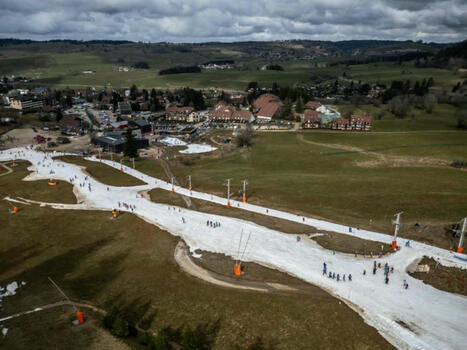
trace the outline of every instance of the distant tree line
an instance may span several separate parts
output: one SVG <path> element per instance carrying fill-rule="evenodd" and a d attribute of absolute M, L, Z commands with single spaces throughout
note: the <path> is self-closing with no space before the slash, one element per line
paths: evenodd
<path fill-rule="evenodd" d="M 212 60 L 204 63 L 201 65 L 207 65 L 214 64 L 219 65 L 234 64 L 234 60 Z"/>
<path fill-rule="evenodd" d="M 201 72 L 201 68 L 197 66 L 176 66 L 178 67 L 174 67 L 160 70 L 159 75 L 177 74 L 184 73 L 199 73 Z"/>
<path fill-rule="evenodd" d="M 427 52 L 407 52 L 409 53 L 401 54 L 374 55 L 360 58 L 340 60 L 333 62 L 329 63 L 330 67 L 342 65 L 357 65 L 374 63 L 379 62 L 396 62 L 400 63 L 410 61 L 424 59 L 426 59 L 434 54 Z"/>
<path fill-rule="evenodd" d="M 140 62 L 136 62 L 133 66 L 134 68 L 139 69 L 148 69 L 150 68 L 148 64 L 147 63 L 143 61 L 138 61 Z"/>
<path fill-rule="evenodd" d="M 284 71 L 284 69 L 281 65 L 275 64 L 271 65 L 267 65 L 266 68 L 268 70 Z"/>

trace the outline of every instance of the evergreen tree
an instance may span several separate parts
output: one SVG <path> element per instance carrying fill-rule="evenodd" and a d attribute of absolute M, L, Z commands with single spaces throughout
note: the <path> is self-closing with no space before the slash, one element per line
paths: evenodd
<path fill-rule="evenodd" d="M 284 119 L 292 119 L 292 104 L 289 98 L 288 97 L 285 101 L 281 115 L 281 118 Z"/>
<path fill-rule="evenodd" d="M 135 84 L 134 83 L 130 89 L 130 96 L 131 100 L 136 100 L 138 94 L 138 90 Z"/>
<path fill-rule="evenodd" d="M 63 116 L 63 115 L 60 108 L 59 108 L 56 113 L 56 122 L 58 123 L 62 120 Z"/>
<path fill-rule="evenodd" d="M 297 101 L 295 111 L 298 113 L 303 113 L 304 111 L 304 109 L 301 95 L 299 95 L 297 99 Z"/>
<path fill-rule="evenodd" d="M 127 131 L 125 135 L 125 142 L 123 148 L 124 157 L 137 158 L 138 155 L 137 150 L 137 146 L 135 138 L 133 134 L 132 133 L 131 129 L 127 129 Z"/>

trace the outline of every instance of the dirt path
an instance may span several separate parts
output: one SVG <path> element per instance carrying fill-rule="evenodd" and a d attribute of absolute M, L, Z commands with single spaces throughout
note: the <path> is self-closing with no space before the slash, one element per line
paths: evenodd
<path fill-rule="evenodd" d="M 7 163 L 0 163 L 0 167 L 1 166 L 7 171 L 5 172 L 2 171 L 0 174 L 0 176 L 3 176 L 8 174 L 14 171 L 12 170 L 14 169 L 12 169 L 5 164 Z"/>
<path fill-rule="evenodd" d="M 196 264 L 191 258 L 186 244 L 182 241 L 180 241 L 175 248 L 174 255 L 175 260 L 180 267 L 185 273 L 209 283 L 222 287 L 256 291 L 258 292 L 281 293 L 295 293 L 308 295 L 313 294 L 313 291 L 291 287 L 280 283 L 251 281 L 228 277 L 205 269 Z"/>
<path fill-rule="evenodd" d="M 105 315 L 106 311 L 87 303 L 76 302 L 72 302 L 64 300 L 65 301 L 61 301 L 54 303 L 48 304 L 35 308 L 31 310 L 20 312 L 6 317 L 0 318 L 0 322 L 2 322 L 22 316 L 33 313 L 62 306 L 77 306 L 75 307 L 90 309 L 95 312 Z"/>
<path fill-rule="evenodd" d="M 226 145 L 224 144 L 223 144 L 215 140 L 213 136 L 211 136 L 210 139 L 212 142 L 218 145 L 223 147 L 224 146 Z"/>
<path fill-rule="evenodd" d="M 363 167 L 437 167 L 450 166 L 448 161 L 426 157 L 399 156 L 389 155 L 372 151 L 370 151 L 356 147 L 339 144 L 327 143 L 322 143 L 305 139 L 303 134 L 297 134 L 297 138 L 302 142 L 313 145 L 335 149 L 347 152 L 357 153 L 367 155 L 375 159 L 361 160 L 356 162 L 357 165 Z"/>
<path fill-rule="evenodd" d="M 11 202 L 14 202 L 28 205 L 29 204 L 36 204 L 40 206 L 49 206 L 52 208 L 56 209 L 79 210 L 87 210 L 92 209 L 96 209 L 91 207 L 85 203 L 71 204 L 57 203 L 37 201 L 23 198 L 22 197 L 18 197 L 18 199 L 13 198 L 9 197 L 5 197 L 4 200 Z"/>

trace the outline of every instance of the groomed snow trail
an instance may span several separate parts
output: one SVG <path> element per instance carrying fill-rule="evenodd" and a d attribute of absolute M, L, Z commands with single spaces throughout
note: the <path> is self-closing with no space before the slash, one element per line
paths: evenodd
<path fill-rule="evenodd" d="M 208 214 L 152 202 L 140 196 L 137 192 L 157 188 L 171 190 L 171 184 L 124 166 L 123 171 L 144 181 L 146 185 L 127 187 L 107 186 L 86 175 L 79 166 L 54 160 L 50 157 L 62 155 L 58 153 L 44 153 L 25 148 L 18 148 L 0 152 L 0 161 L 22 159 L 30 161 L 33 165 L 30 170 L 35 171 L 26 180 L 48 179 L 52 177 L 57 180 L 71 182 L 75 186 L 74 191 L 80 193 L 87 209 L 110 210 L 115 208 L 125 211 L 132 211 L 123 207 L 122 203 L 134 206 L 133 212 L 145 220 L 183 239 L 192 251 L 197 249 L 224 254 L 236 259 L 241 231 L 251 232 L 251 239 L 242 259 L 281 270 L 321 287 L 344 301 L 362 316 L 366 322 L 377 329 L 387 340 L 400 349 L 464 349 L 467 338 L 467 297 L 438 290 L 408 275 L 406 269 L 413 261 L 425 255 L 440 259 L 443 265 L 467 268 L 467 262 L 457 259 L 448 251 L 422 243 L 412 241 L 411 248 L 403 248 L 397 252 L 381 259 L 382 264 L 387 262 L 396 269 L 390 276 L 390 282 L 386 286 L 381 269 L 374 276 L 371 272 L 374 260 L 346 254 L 333 254 L 311 240 L 296 241 L 295 236 L 272 230 L 250 222 L 234 218 Z M 389 243 L 392 237 L 381 233 L 353 229 L 351 234 L 346 226 L 253 205 L 231 201 L 232 206 L 262 214 L 307 224 L 317 228 L 351 235 L 365 239 Z M 227 199 L 193 191 L 176 186 L 175 191 L 185 195 L 225 205 Z M 323 262 L 327 263 L 328 271 L 354 276 L 352 282 L 338 282 L 322 275 Z M 207 220 L 221 222 L 221 227 L 211 228 L 206 225 Z M 109 161 L 103 162 L 120 170 L 120 164 Z M 409 283 L 409 290 L 403 290 L 402 285 L 404 278 Z M 366 276 L 361 275 L 364 268 L 368 271 Z M 403 246 L 404 240 L 399 238 L 399 245 Z M 92 157 L 87 160 L 100 161 Z"/>

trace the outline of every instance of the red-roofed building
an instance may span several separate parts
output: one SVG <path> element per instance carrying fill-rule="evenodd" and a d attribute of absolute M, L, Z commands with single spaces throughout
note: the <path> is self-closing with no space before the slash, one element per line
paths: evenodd
<path fill-rule="evenodd" d="M 320 103 L 316 101 L 309 101 L 305 104 L 305 108 L 308 109 L 315 110 L 321 106 L 321 103 Z"/>
<path fill-rule="evenodd" d="M 173 104 L 166 108 L 166 119 L 169 121 L 179 121 L 186 122 L 193 119 L 193 118 L 189 116 L 193 114 L 194 112 L 194 108 L 189 106 L 179 107 L 177 105 Z"/>
<path fill-rule="evenodd" d="M 250 111 L 248 110 L 237 110 L 233 112 L 232 117 L 231 117 L 233 122 L 240 123 L 245 123 L 252 122 L 254 121 L 254 117 Z"/>
<path fill-rule="evenodd" d="M 258 97 L 254 103 L 254 106 L 257 110 L 256 116 L 259 121 L 263 121 L 267 122 L 271 121 L 275 117 L 277 117 L 281 113 L 283 104 L 278 97 L 272 94 L 267 93 L 262 95 Z"/>
<path fill-rule="evenodd" d="M 336 130 L 350 130 L 350 124 L 348 119 L 340 118 L 334 118 L 331 122 L 331 129 Z"/>
<path fill-rule="evenodd" d="M 350 118 L 350 128 L 353 130 L 366 131 L 370 131 L 371 129 L 371 117 L 369 116 L 352 115 Z"/>
<path fill-rule="evenodd" d="M 320 128 L 321 126 L 321 121 L 318 115 L 319 113 L 316 111 L 310 109 L 306 109 L 304 112 L 303 128 L 306 129 L 316 128 Z"/>
<path fill-rule="evenodd" d="M 210 121 L 217 122 L 224 122 L 245 123 L 250 122 L 254 120 L 253 116 L 250 111 L 244 110 L 235 110 L 235 108 L 229 105 L 223 101 L 219 101 L 216 105 L 210 112 L 208 117 Z"/>

